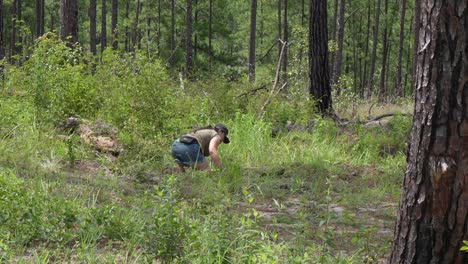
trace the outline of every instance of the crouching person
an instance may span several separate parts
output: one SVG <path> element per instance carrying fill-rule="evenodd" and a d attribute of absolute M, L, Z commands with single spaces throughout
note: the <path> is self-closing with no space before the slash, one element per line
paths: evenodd
<path fill-rule="evenodd" d="M 214 128 L 204 128 L 196 129 L 189 133 L 175 140 L 172 145 L 172 155 L 180 171 L 185 172 L 185 168 L 190 167 L 199 170 L 206 170 L 209 166 L 209 161 L 204 158 L 210 156 L 212 161 L 216 167 L 221 168 L 223 165 L 219 157 L 218 150 L 218 146 L 222 143 L 229 144 L 230 140 L 227 136 L 229 132 L 227 127 L 221 124 L 217 124 Z"/>

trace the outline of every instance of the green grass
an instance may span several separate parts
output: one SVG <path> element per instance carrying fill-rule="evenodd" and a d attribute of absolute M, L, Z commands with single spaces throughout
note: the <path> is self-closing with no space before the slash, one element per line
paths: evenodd
<path fill-rule="evenodd" d="M 92 123 L 101 118 L 118 128 L 118 138 L 124 150 L 116 159 L 81 142 L 78 136 L 63 135 L 55 128 L 69 102 L 60 102 L 60 93 L 44 93 L 58 105 L 38 103 L 40 90 L 31 91 L 29 85 L 35 89 L 47 87 L 54 91 L 66 85 L 67 72 L 47 72 L 55 81 L 42 79 L 25 82 L 24 72 L 40 66 L 40 59 L 22 70 L 12 67 L 7 80 L 8 87 L 0 92 L 0 243 L 0 262 L 35 263 L 61 262 L 84 263 L 159 263 L 371 263 L 386 258 L 389 253 L 395 215 L 405 163 L 406 144 L 411 120 L 405 116 L 394 116 L 386 128 L 369 129 L 359 126 L 337 127 L 333 121 L 316 117 L 302 107 L 310 105 L 307 100 L 294 102 L 275 98 L 268 107 L 264 120 L 257 117 L 259 105 L 263 104 L 263 97 L 237 102 L 236 95 L 251 86 L 243 83 L 235 85 L 221 81 L 188 84 L 184 92 L 175 84 L 166 85 L 166 75 L 157 63 L 149 65 L 149 69 L 162 71 L 154 76 L 151 71 L 135 72 L 127 66 L 148 63 L 141 58 L 121 60 L 108 53 L 105 58 L 112 67 L 98 68 L 95 76 L 87 75 L 85 84 L 74 78 L 74 86 L 89 90 L 88 95 L 113 87 L 117 92 L 97 103 L 79 100 L 76 110 Z M 188 125 L 203 125 L 219 122 L 226 124 L 230 130 L 231 145 L 220 145 L 220 155 L 225 167 L 222 171 L 176 173 L 169 147 L 175 137 L 188 130 Z M 291 118 L 300 123 L 311 119 L 315 121 L 313 132 L 281 130 L 277 137 L 272 137 L 272 129 Z M 408 105 L 373 107 L 375 114 L 396 109 L 404 111 Z M 360 103 L 359 116 L 364 116 L 370 106 Z M 103 87 L 97 87 L 95 77 L 109 80 Z M 76 75 L 84 66 L 68 65 Z M 125 72 L 128 78 L 115 75 L 111 68 Z M 130 93 L 134 84 L 139 90 L 137 94 Z M 81 89 L 72 89 L 69 93 L 79 93 Z M 135 111 L 131 105 L 142 103 Z M 214 98 L 224 104 L 215 104 Z"/>

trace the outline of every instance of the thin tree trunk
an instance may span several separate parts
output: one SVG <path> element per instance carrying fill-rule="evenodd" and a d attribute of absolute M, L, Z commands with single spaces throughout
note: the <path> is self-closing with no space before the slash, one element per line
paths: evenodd
<path fill-rule="evenodd" d="M 331 38 L 332 40 L 336 40 L 336 31 L 337 27 L 338 11 L 339 8 L 338 7 L 339 0 L 334 0 L 334 10 L 332 22 L 332 27 Z"/>
<path fill-rule="evenodd" d="M 135 19 L 133 25 L 133 39 L 132 44 L 133 46 L 131 50 L 134 51 L 135 47 L 139 48 L 138 47 L 139 43 L 139 31 L 138 27 L 139 23 L 139 19 L 141 11 L 141 1 L 139 0 L 137 0 L 136 5 L 136 12 Z"/>
<path fill-rule="evenodd" d="M 5 52 L 4 33 L 4 11 L 3 0 L 0 0 L 0 59 L 1 61 L 4 57 L 5 59 Z"/>
<path fill-rule="evenodd" d="M 281 17 L 282 4 L 282 0 L 278 0 L 278 4 L 277 9 L 278 17 L 278 40 L 281 40 L 282 38 L 282 21 Z M 278 41 L 278 57 L 279 57 L 281 53 L 282 45 L 281 41 Z"/>
<path fill-rule="evenodd" d="M 388 46 L 388 27 L 387 23 L 388 19 L 387 17 L 388 13 L 388 0 L 384 0 L 384 21 L 383 25 L 384 25 L 382 36 L 382 42 L 383 46 L 382 51 L 382 66 L 380 78 L 380 82 L 379 97 L 378 101 L 383 102 L 386 95 L 385 94 L 385 82 L 386 78 L 387 68 Z"/>
<path fill-rule="evenodd" d="M 330 82 L 328 62 L 328 44 L 327 21 L 327 11 L 326 0 L 310 0 L 309 11 L 309 75 L 309 91 L 315 101 L 318 112 L 325 116 L 332 108 L 332 103 Z"/>
<path fill-rule="evenodd" d="M 406 263 L 442 263 L 459 264 L 468 263 L 468 254 L 460 250 L 464 240 L 468 240 L 468 100 L 467 92 L 468 60 L 468 7 L 465 3 L 446 0 L 425 0 L 421 12 L 420 36 L 419 40 L 420 48 L 418 52 L 415 89 L 415 106 L 410 145 L 407 154 L 407 165 L 405 170 L 399 210 L 395 227 L 395 233 L 390 260 L 391 264 Z"/>
<path fill-rule="evenodd" d="M 97 29 L 96 16 L 96 0 L 90 0 L 90 2 L 89 13 L 88 13 L 90 21 L 90 51 L 91 51 L 93 55 L 96 55 L 97 54 L 96 43 L 96 33 Z"/>
<path fill-rule="evenodd" d="M 395 96 L 397 97 L 401 97 L 402 95 L 402 58 L 404 47 L 404 32 L 406 5 L 406 0 L 400 0 L 400 22 L 399 43 L 398 47 L 397 64 L 396 68 L 397 72 L 396 74 L 395 91 Z"/>
<path fill-rule="evenodd" d="M 185 56 L 186 62 L 186 76 L 190 76 L 192 72 L 193 62 L 193 53 L 192 32 L 193 28 L 192 19 L 192 0 L 187 0 L 186 5 L 186 58 Z"/>
<path fill-rule="evenodd" d="M 375 68 L 376 57 L 378 42 L 379 21 L 381 4 L 381 0 L 377 0 L 377 2 L 375 14 L 375 18 L 373 32 L 373 44 L 371 57 L 370 62 L 369 76 L 367 85 L 368 93 L 368 98 L 372 95 L 373 87 L 373 83 Z"/>
<path fill-rule="evenodd" d="M 112 41 L 112 47 L 114 50 L 118 49 L 118 34 L 117 30 L 118 18 L 118 0 L 112 0 L 111 21 Z"/>
<path fill-rule="evenodd" d="M 194 19 L 192 27 L 192 33 L 194 41 L 193 48 L 193 62 L 197 61 L 196 60 L 198 49 L 197 51 L 198 43 L 198 35 L 196 31 L 194 33 L 194 29 L 198 23 L 198 19 L 199 9 L 197 8 L 198 6 L 198 1 L 196 0 L 192 0 L 194 1 L 193 5 L 194 5 L 193 11 L 194 9 Z"/>
<path fill-rule="evenodd" d="M 107 12 L 106 1 L 108 0 L 102 0 L 101 15 L 101 40 L 100 38 L 101 46 L 101 51 L 104 51 L 107 46 Z"/>
<path fill-rule="evenodd" d="M 171 53 L 169 59 L 171 67 L 174 67 L 175 65 L 175 0 L 172 0 L 171 3 L 171 27 L 170 46 Z"/>
<path fill-rule="evenodd" d="M 412 75 L 411 88 L 411 92 L 412 96 L 414 93 L 414 89 L 416 72 L 417 61 L 416 60 L 418 50 L 419 36 L 420 24 L 421 4 L 421 0 L 415 0 L 414 5 L 414 29 L 413 56 Z"/>
<path fill-rule="evenodd" d="M 249 82 L 255 82 L 255 72 L 256 60 L 255 56 L 256 46 L 255 48 L 256 40 L 256 20 L 257 4 L 257 0 L 251 0 L 251 14 L 250 29 L 249 50 L 249 63 L 248 76 Z"/>
<path fill-rule="evenodd" d="M 130 51 L 130 34 L 128 25 L 126 25 L 125 28 L 125 51 L 128 52 Z M 130 0 L 128 0 L 126 1 L 125 12 L 125 17 L 128 22 L 129 19 L 129 12 Z"/>
<path fill-rule="evenodd" d="M 333 77 L 332 79 L 334 85 L 338 82 L 341 75 L 342 61 L 343 46 L 344 40 L 344 35 L 345 23 L 344 25 L 345 10 L 346 0 L 340 0 L 339 14 L 338 21 L 338 41 L 337 39 L 338 48 L 335 54 L 336 57 L 335 60 L 333 71 Z M 340 86 L 337 87 L 338 91 L 338 94 L 340 94 L 341 88 Z"/>
<path fill-rule="evenodd" d="M 288 57 L 288 47 L 289 43 L 288 34 L 289 36 L 288 27 L 288 0 L 284 0 L 284 23 L 283 27 L 284 31 L 283 36 L 285 44 L 286 45 L 283 52 L 283 81 L 286 82 L 287 82 L 287 77 Z"/>
<path fill-rule="evenodd" d="M 160 48 L 161 30 L 161 0 L 158 0 L 158 9 L 157 32 L 157 57 L 160 58 L 161 51 Z"/>
<path fill-rule="evenodd" d="M 213 58 L 212 47 L 212 26 L 213 20 L 212 22 L 213 12 L 213 0 L 209 0 L 209 19 L 208 24 L 209 22 L 208 35 L 208 48 L 209 62 L 210 72 Z"/>
<path fill-rule="evenodd" d="M 364 54 L 364 64 L 363 73 L 361 81 L 361 87 L 365 87 L 368 74 L 367 72 L 367 68 L 369 61 L 369 49 L 370 31 L 370 27 L 371 21 L 370 23 L 371 17 L 371 0 L 368 0 L 367 7 L 367 11 L 366 30 L 366 42 Z"/>
<path fill-rule="evenodd" d="M 14 55 L 16 55 L 16 45 L 17 29 L 16 22 L 18 19 L 17 8 L 18 0 L 13 0 L 12 6 L 11 9 L 12 17 L 11 24 L 11 28 L 10 47 L 10 63 L 13 64 L 15 63 Z"/>

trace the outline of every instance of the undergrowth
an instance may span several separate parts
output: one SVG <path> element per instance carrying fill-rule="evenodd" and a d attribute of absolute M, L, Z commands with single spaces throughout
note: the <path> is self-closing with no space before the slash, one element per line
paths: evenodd
<path fill-rule="evenodd" d="M 219 79 L 191 82 L 172 79 L 158 61 L 150 61 L 140 53 L 123 58 L 109 50 L 105 52 L 100 64 L 65 46 L 51 34 L 39 41 L 30 60 L 21 67 L 6 65 L 0 96 L 0 261 L 21 263 L 73 262 L 100 263 L 104 262 L 227 263 L 373 263 L 387 256 L 392 235 L 393 222 L 404 165 L 410 120 L 406 115 L 395 115 L 386 127 L 366 128 L 360 125 L 338 127 L 333 121 L 315 116 L 309 100 L 295 95 L 294 100 L 278 97 L 270 102 L 262 118 L 258 111 L 268 97 L 267 93 L 249 97 L 241 95 L 251 90 L 251 85 L 242 82 L 234 83 Z M 229 127 L 231 144 L 219 146 L 225 169 L 218 171 L 177 173 L 169 153 L 170 144 L 178 136 L 193 127 L 222 122 Z M 63 133 L 56 128 L 62 121 L 71 116 L 91 121 L 103 120 L 118 129 L 117 138 L 124 149 L 116 158 L 84 144 L 77 135 Z M 288 131 L 284 126 L 287 121 L 303 126 L 314 125 L 305 130 Z"/>

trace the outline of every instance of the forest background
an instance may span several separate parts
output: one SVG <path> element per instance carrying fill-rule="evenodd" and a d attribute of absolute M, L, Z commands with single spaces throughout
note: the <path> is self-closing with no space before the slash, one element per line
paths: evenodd
<path fill-rule="evenodd" d="M 381 262 L 388 257 L 404 165 L 406 146 L 411 119 L 415 5 L 413 1 L 328 1 L 326 20 L 330 86 L 334 119 L 321 115 L 310 92 L 309 69 L 309 14 L 311 1 L 139 1 L 38 1 L 0 0 L 0 48 L 2 85 L 0 91 L 0 196 L 0 259 L 20 262 L 50 262 L 64 260 L 75 262 L 260 262 L 315 262 L 324 263 Z M 223 122 L 230 128 L 232 144 L 221 146 L 221 154 L 226 167 L 223 171 L 176 173 L 168 150 L 172 140 L 192 127 Z M 89 128 L 90 138 L 105 137 L 108 144 L 103 147 L 83 136 L 84 126 Z M 76 16 L 66 23 L 60 12 L 69 2 Z M 386 122 L 363 123 L 391 112 Z M 60 30 L 70 25 L 73 34 L 66 40 Z M 252 60 L 252 20 L 255 24 Z M 70 125 L 70 116 L 79 123 Z"/>

